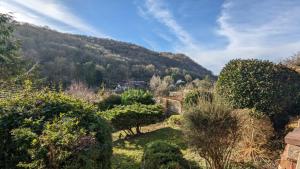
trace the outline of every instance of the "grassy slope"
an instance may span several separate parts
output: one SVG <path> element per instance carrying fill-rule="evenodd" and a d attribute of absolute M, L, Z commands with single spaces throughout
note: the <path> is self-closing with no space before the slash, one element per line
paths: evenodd
<path fill-rule="evenodd" d="M 112 169 L 139 169 L 141 161 L 143 154 L 143 150 L 147 143 L 157 140 L 163 140 L 168 142 L 174 144 L 178 145 L 181 149 L 186 159 L 190 161 L 193 166 L 198 162 L 194 161 L 200 161 L 199 158 L 188 149 L 184 141 L 182 133 L 180 130 L 162 123 L 153 125 L 147 126 L 142 129 L 145 134 L 128 139 L 124 140 L 125 139 L 118 139 L 120 132 L 117 132 L 113 134 L 114 139 L 114 143 L 112 163 Z"/>

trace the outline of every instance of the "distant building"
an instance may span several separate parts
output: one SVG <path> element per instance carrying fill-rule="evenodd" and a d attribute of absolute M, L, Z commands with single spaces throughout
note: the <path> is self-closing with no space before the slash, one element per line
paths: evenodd
<path fill-rule="evenodd" d="M 115 89 L 114 88 L 114 92 L 119 93 L 121 93 L 129 89 L 147 89 L 148 87 L 148 83 L 144 81 L 125 81 L 118 83 Z"/>
<path fill-rule="evenodd" d="M 175 85 L 178 86 L 184 85 L 186 82 L 183 80 L 180 79 L 176 81 Z"/>

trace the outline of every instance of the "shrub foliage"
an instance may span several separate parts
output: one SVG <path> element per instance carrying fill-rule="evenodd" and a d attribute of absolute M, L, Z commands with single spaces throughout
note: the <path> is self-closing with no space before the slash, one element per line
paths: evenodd
<path fill-rule="evenodd" d="M 118 106 L 112 109 L 108 110 L 104 112 L 100 112 L 100 115 L 106 117 L 111 123 L 115 129 L 119 130 L 123 130 L 129 135 L 133 135 L 134 133 L 131 128 L 135 128 L 137 133 L 140 133 L 140 127 L 151 124 L 157 122 L 163 118 L 163 111 L 161 106 L 157 105 L 156 105 L 131 104 L 133 105 L 122 106 Z"/>
<path fill-rule="evenodd" d="M 201 157 L 205 159 L 208 168 L 215 169 L 221 169 L 226 168 L 230 166 L 230 159 L 233 148 L 236 144 L 238 140 L 239 136 L 239 132 L 238 119 L 231 114 L 232 109 L 222 102 L 214 100 L 210 102 L 203 100 L 199 101 L 198 105 L 190 108 L 184 115 L 185 121 L 185 128 L 184 133 L 190 146 L 194 148 L 194 149 Z"/>
<path fill-rule="evenodd" d="M 204 99 L 211 102 L 213 98 L 213 94 L 211 92 L 203 90 L 193 90 L 189 92 L 185 95 L 184 99 L 184 103 L 186 106 L 194 104 L 197 104 L 199 100 Z"/>
<path fill-rule="evenodd" d="M 135 89 L 131 89 L 126 91 L 121 95 L 121 100 L 123 105 L 128 105 L 137 103 L 149 105 L 152 104 L 156 103 L 155 102 L 153 98 L 153 95 L 148 91 L 141 90 Z"/>
<path fill-rule="evenodd" d="M 104 99 L 97 103 L 95 104 L 97 105 L 99 110 L 102 111 L 103 111 L 113 108 L 114 106 L 121 105 L 122 101 L 121 103 L 121 97 L 119 95 L 113 94 L 112 95 L 106 96 Z"/>
<path fill-rule="evenodd" d="M 236 108 L 253 108 L 261 112 L 265 112 L 265 114 L 273 118 L 273 122 L 276 121 L 276 117 L 285 112 L 292 112 L 297 104 L 299 96 L 300 86 L 300 76 L 297 72 L 282 65 L 274 64 L 268 61 L 252 60 L 241 60 L 237 59 L 231 61 L 224 67 L 219 76 L 216 87 L 216 92 L 225 98 Z"/>
<path fill-rule="evenodd" d="M 40 92 L 27 92 L 5 100 L 0 100 L 0 168 L 12 169 L 21 167 L 24 168 L 51 168 L 55 169 L 62 168 L 86 168 L 90 169 L 95 168 L 107 169 L 110 168 L 110 158 L 112 154 L 111 135 L 111 131 L 109 126 L 105 120 L 97 116 L 95 112 L 95 108 L 91 105 L 80 100 L 73 98 L 62 93 L 57 93 L 45 90 Z"/>
<path fill-rule="evenodd" d="M 169 125 L 175 127 L 179 127 L 183 125 L 184 124 L 184 120 L 182 115 L 172 115 L 168 118 L 167 123 Z"/>
<path fill-rule="evenodd" d="M 268 116 L 253 117 L 252 115 L 254 110 L 246 109 L 240 109 L 233 112 L 238 118 L 240 129 L 240 136 L 241 138 L 238 143 L 236 147 L 235 146 L 234 157 L 235 161 L 242 163 L 250 163 L 257 166 L 259 168 L 277 168 L 274 165 L 274 161 L 278 158 L 277 153 L 272 147 L 272 139 L 274 139 L 274 130 L 272 124 Z"/>
<path fill-rule="evenodd" d="M 146 147 L 144 151 L 141 168 L 144 169 L 186 169 L 190 168 L 187 161 L 184 159 L 182 154 L 179 148 L 175 145 L 173 145 L 163 141 L 155 141 L 150 143 L 146 146 Z"/>

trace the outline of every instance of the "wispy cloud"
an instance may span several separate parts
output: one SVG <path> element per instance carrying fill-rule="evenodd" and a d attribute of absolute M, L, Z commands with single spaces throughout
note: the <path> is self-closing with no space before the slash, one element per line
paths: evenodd
<path fill-rule="evenodd" d="M 263 0 L 250 0 L 246 1 L 236 0 L 229 0 L 225 1 L 220 12 L 220 17 L 215 19 L 219 26 L 216 30 L 215 37 L 210 38 L 214 38 L 222 36 L 228 40 L 228 44 L 221 48 L 212 49 L 205 46 L 205 42 L 200 39 L 193 39 L 192 34 L 186 31 L 183 25 L 180 25 L 176 20 L 172 14 L 172 11 L 164 6 L 161 1 L 155 0 L 146 0 L 145 5 L 149 14 L 158 21 L 168 27 L 170 31 L 174 33 L 181 43 L 181 46 L 173 42 L 177 52 L 181 52 L 191 56 L 194 60 L 217 73 L 218 73 L 225 64 L 230 60 L 236 58 L 253 58 L 268 59 L 276 62 L 291 55 L 300 50 L 300 0 Z"/>
<path fill-rule="evenodd" d="M 140 12 L 143 16 L 143 17 L 147 16 L 147 14 L 152 16 L 153 17 L 159 22 L 165 25 L 176 37 L 180 42 L 181 43 L 177 45 L 189 50 L 194 50 L 199 49 L 199 45 L 185 29 L 177 22 L 172 13 L 167 7 L 165 7 L 162 1 L 154 0 L 145 0 L 145 5 L 146 11 Z"/>
<path fill-rule="evenodd" d="M 15 16 L 16 20 L 23 22 L 27 22 L 32 23 L 38 25 L 46 25 L 58 30 L 66 32 L 80 32 L 85 34 L 103 37 L 109 37 L 91 26 L 72 13 L 73 12 L 58 0 L 25 0 L 27 1 L 21 0 L 0 0 L 0 12 L 5 12 L 3 13 L 12 12 Z"/>
<path fill-rule="evenodd" d="M 217 21 L 220 27 L 216 33 L 227 38 L 230 43 L 221 50 L 215 50 L 203 51 L 199 57 L 199 59 L 208 55 L 211 59 L 208 64 L 214 68 L 215 72 L 219 72 L 223 65 L 231 59 L 236 58 L 251 58 L 268 59 L 277 62 L 291 55 L 300 50 L 300 1 L 296 0 L 289 0 L 285 1 L 279 0 L 263 0 L 265 1 L 255 0 L 244 1 L 236 0 L 228 0 L 223 5 L 221 14 Z"/>
<path fill-rule="evenodd" d="M 175 41 L 169 42 L 173 44 L 174 52 L 178 52 L 183 53 L 191 57 L 191 58 L 199 63 L 204 66 L 212 70 L 216 70 L 212 67 L 216 66 L 212 64 L 216 59 L 213 57 L 203 55 L 206 51 L 204 47 L 200 41 L 195 40 L 192 36 L 174 17 L 171 10 L 164 6 L 163 1 L 153 0 L 146 0 L 145 3 L 145 10 L 142 10 L 142 12 L 139 12 L 141 16 L 147 19 L 148 19 L 149 15 L 151 16 L 159 22 L 166 26 L 175 36 L 179 42 Z M 162 36 L 159 33 L 158 36 Z"/>

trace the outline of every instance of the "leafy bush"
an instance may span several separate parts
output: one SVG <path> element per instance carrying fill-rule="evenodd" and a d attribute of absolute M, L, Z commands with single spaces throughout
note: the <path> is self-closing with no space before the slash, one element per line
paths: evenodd
<path fill-rule="evenodd" d="M 0 168 L 7 168 L 12 169 L 20 167 L 29 168 L 97 168 L 106 169 L 110 168 L 110 158 L 112 154 L 112 148 L 111 131 L 109 126 L 105 120 L 96 115 L 96 109 L 91 105 L 80 100 L 73 98 L 62 93 L 57 93 L 44 90 L 40 92 L 27 92 L 23 94 L 0 101 Z"/>
<path fill-rule="evenodd" d="M 137 103 L 149 105 L 151 104 L 155 104 L 155 102 L 153 98 L 153 95 L 148 91 L 134 89 L 130 89 L 121 94 L 121 100 L 123 105 L 128 105 Z"/>
<path fill-rule="evenodd" d="M 122 101 L 121 102 L 121 97 L 118 95 L 113 94 L 111 95 L 110 95 L 106 97 L 98 103 L 95 105 L 97 105 L 99 110 L 102 111 L 103 111 L 113 108 L 114 106 L 121 105 Z"/>
<path fill-rule="evenodd" d="M 169 125 L 174 126 L 182 126 L 183 124 L 183 120 L 184 120 L 182 115 L 172 115 L 168 118 L 167 122 Z"/>
<path fill-rule="evenodd" d="M 186 169 L 190 168 L 187 161 L 184 159 L 182 154 L 179 148 L 176 146 L 163 141 L 156 141 L 149 143 L 146 147 L 144 151 L 141 167 L 143 169 Z"/>
<path fill-rule="evenodd" d="M 213 94 L 211 92 L 202 90 L 193 90 L 191 91 L 186 94 L 185 95 L 184 100 L 184 104 L 186 105 L 197 104 L 199 100 L 204 99 L 211 102 L 213 98 Z"/>
<path fill-rule="evenodd" d="M 276 129 L 284 126 L 280 118 L 287 115 L 279 115 L 286 112 L 292 112 L 296 110 L 295 107 L 299 99 L 300 83 L 300 76 L 297 72 L 282 65 L 274 64 L 268 61 L 252 60 L 241 60 L 237 59 L 231 61 L 224 67 L 219 76 L 216 87 L 217 93 L 225 98 L 236 108 L 254 108 L 260 112 L 264 112 L 271 117 Z"/>
<path fill-rule="evenodd" d="M 232 111 L 230 107 L 222 102 L 216 99 L 211 102 L 205 101 L 206 100 L 199 101 L 198 105 L 192 107 L 184 114 L 185 122 L 185 128 L 184 133 L 190 146 L 205 160 L 208 166 L 212 169 L 221 169 L 226 168 L 230 165 L 230 161 L 231 153 L 239 138 L 239 132 L 238 119 L 230 112 Z"/>
<path fill-rule="evenodd" d="M 157 105 L 156 105 L 131 104 L 133 105 L 119 106 L 118 106 L 104 112 L 100 112 L 99 115 L 104 117 L 109 120 L 115 129 L 119 130 L 123 130 L 129 135 L 133 135 L 134 133 L 131 128 L 136 128 L 136 131 L 139 135 L 140 131 L 140 127 L 154 123 L 159 121 L 162 120 L 163 116 L 163 110 L 161 106 Z"/>

